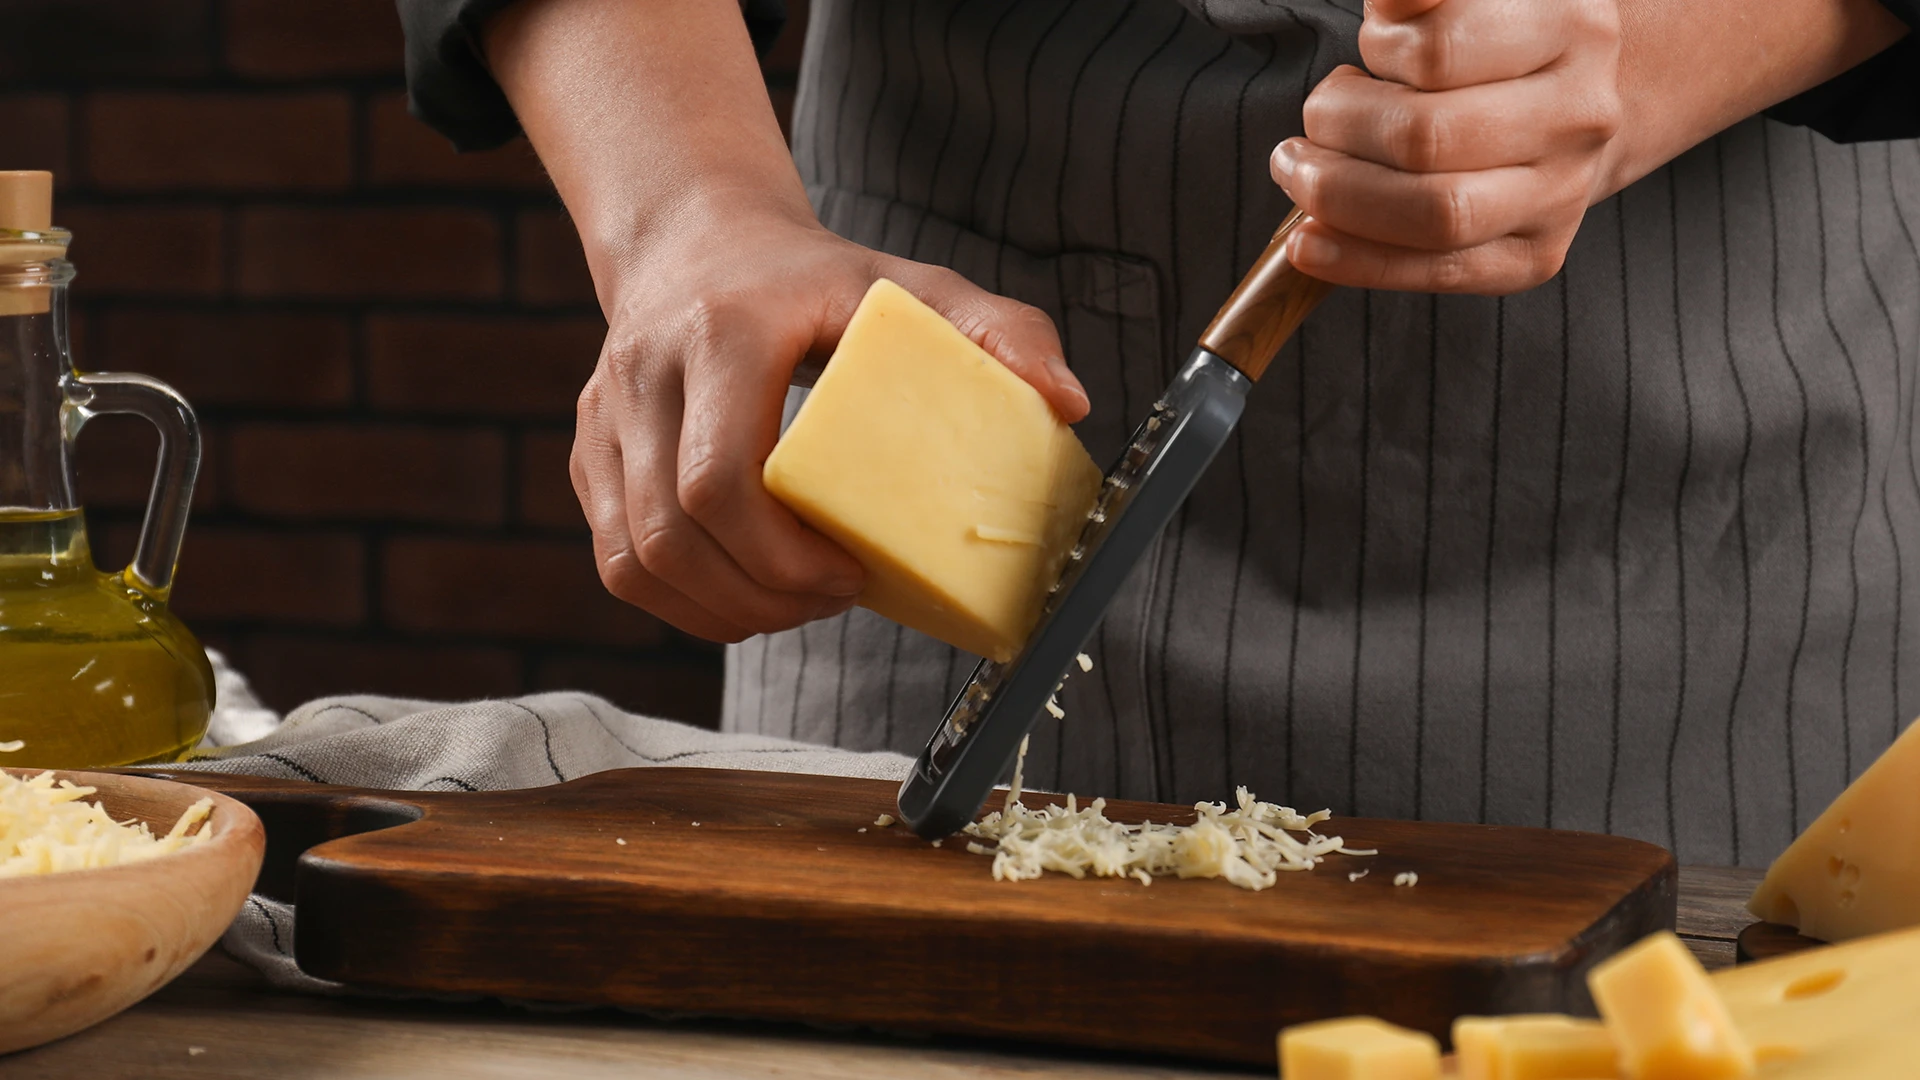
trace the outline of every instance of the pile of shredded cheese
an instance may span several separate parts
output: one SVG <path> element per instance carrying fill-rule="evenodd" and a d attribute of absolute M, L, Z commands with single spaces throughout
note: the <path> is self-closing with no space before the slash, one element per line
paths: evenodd
<path fill-rule="evenodd" d="M 190 806 L 165 836 L 155 837 L 144 822 L 116 823 L 100 804 L 81 801 L 98 790 L 55 779 L 50 771 L 22 781 L 0 770 L 0 878 L 16 877 L 112 866 L 154 858 L 205 842 L 212 828 L 193 829 L 209 818 L 213 800 L 203 799 Z"/>
<path fill-rule="evenodd" d="M 1028 739 L 1022 739 L 1003 811 L 995 811 L 965 828 L 970 853 L 994 856 L 992 871 L 995 880 L 1028 880 L 1051 870 L 1076 877 L 1131 877 L 1148 886 L 1156 876 L 1221 877 L 1242 888 L 1259 891 L 1275 884 L 1279 872 L 1310 870 L 1330 854 L 1373 855 L 1375 851 L 1346 848 L 1341 837 L 1318 835 L 1312 828 L 1332 816 L 1325 810 L 1303 816 L 1288 807 L 1257 801 L 1245 787 L 1236 788 L 1237 806 L 1230 811 L 1224 803 L 1195 803 L 1198 820 L 1188 827 L 1148 822 L 1136 825 L 1115 822 L 1104 816 L 1105 799 L 1096 799 L 1084 808 L 1071 793 L 1064 804 L 1029 808 L 1021 802 Z M 1092 662 L 1083 652 L 1076 659 L 1082 672 L 1091 670 Z M 1065 713 L 1051 697 L 1047 709 L 1059 720 Z"/>

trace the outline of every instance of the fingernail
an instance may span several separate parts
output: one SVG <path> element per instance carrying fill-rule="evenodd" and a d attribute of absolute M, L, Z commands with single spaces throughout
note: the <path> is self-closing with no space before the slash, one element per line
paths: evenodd
<path fill-rule="evenodd" d="M 1316 232 L 1299 232 L 1292 238 L 1289 259 L 1294 265 L 1304 268 L 1325 267 L 1336 263 L 1340 257 L 1340 247 L 1336 242 Z"/>
<path fill-rule="evenodd" d="M 1295 140 L 1289 139 L 1276 146 L 1271 158 L 1272 168 L 1280 183 L 1285 184 L 1292 180 L 1297 164 L 1294 145 Z"/>

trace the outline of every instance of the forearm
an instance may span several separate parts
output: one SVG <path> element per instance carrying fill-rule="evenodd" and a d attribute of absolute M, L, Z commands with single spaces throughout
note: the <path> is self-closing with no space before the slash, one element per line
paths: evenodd
<path fill-rule="evenodd" d="M 1908 33 L 1906 25 L 1876 0 L 1620 0 L 1622 27 L 1620 82 L 1624 117 L 1608 185 L 1597 197 L 1610 195 L 1734 123 L 1803 92 L 1867 60 Z"/>
<path fill-rule="evenodd" d="M 580 230 L 595 280 L 604 288 L 671 234 L 673 224 L 716 204 L 731 204 L 811 222 L 811 210 L 779 128 L 736 0 L 522 0 L 488 22 L 484 33 L 487 60 Z"/>

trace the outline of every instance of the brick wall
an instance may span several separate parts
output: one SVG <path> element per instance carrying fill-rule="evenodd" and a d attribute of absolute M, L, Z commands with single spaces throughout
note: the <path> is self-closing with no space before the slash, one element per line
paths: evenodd
<path fill-rule="evenodd" d="M 635 709 L 711 724 L 717 715 L 720 654 L 604 594 L 567 475 L 574 398 L 592 368 L 604 330 L 575 234 L 524 142 L 484 155 L 459 155 L 405 112 L 398 25 L 391 0 L 9 0 L 0 13 L 0 168 L 49 168 L 59 174 L 58 221 L 74 230 L 76 356 L 82 368 L 151 372 L 193 400 L 205 427 L 206 453 L 177 584 L 177 609 L 208 643 L 227 651 L 275 706 L 322 694 L 365 690 L 445 699 L 583 687 Z M 99 418 L 81 436 L 80 483 L 101 565 L 123 564 L 136 536 L 156 440 L 139 420 Z M 785 122 L 805 5 L 767 63 L 769 85 Z"/>

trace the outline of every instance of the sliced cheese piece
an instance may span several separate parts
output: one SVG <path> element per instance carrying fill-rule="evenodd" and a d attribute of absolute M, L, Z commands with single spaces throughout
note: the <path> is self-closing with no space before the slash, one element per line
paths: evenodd
<path fill-rule="evenodd" d="M 1741 1080 L 1754 1075 L 1754 1057 L 1745 1037 L 1735 1025 L 1701 964 L 1674 934 L 1661 931 L 1596 966 L 1588 976 L 1588 986 L 1618 1050 L 1621 1071 L 1635 1080 Z"/>
<path fill-rule="evenodd" d="M 1920 793 L 1920 722 L 1910 727 L 1776 859 L 1747 907 L 1765 921 L 1796 927 L 1806 936 L 1833 942 L 1920 924 Z"/>
<path fill-rule="evenodd" d="M 1096 497 L 1103 477 L 1079 441 L 1037 391 L 899 285 L 880 279 L 867 292 L 820 378 L 763 467 L 764 486 L 803 520 L 842 545 L 863 564 L 869 576 L 859 604 L 964 650 L 998 660 L 1008 660 L 1026 639 Z"/>
<path fill-rule="evenodd" d="M 1761 1080 L 1911 1080 L 1920 1074 L 1920 927 L 1808 951 L 1717 972 L 1711 977 L 1736 1024 L 1754 1048 Z"/>
<path fill-rule="evenodd" d="M 1289 1026 L 1277 1037 L 1282 1080 L 1438 1080 L 1440 1064 L 1439 1043 L 1429 1034 L 1402 1028 L 1372 1017 L 1350 1017 Z"/>
<path fill-rule="evenodd" d="M 1493 1017 L 1461 1017 L 1453 1023 L 1452 1037 L 1460 1080 L 1609 1080 L 1618 1076 L 1617 1051 L 1612 1037 L 1601 1022 L 1561 1015 L 1542 1014 Z"/>

